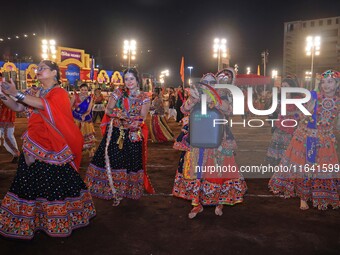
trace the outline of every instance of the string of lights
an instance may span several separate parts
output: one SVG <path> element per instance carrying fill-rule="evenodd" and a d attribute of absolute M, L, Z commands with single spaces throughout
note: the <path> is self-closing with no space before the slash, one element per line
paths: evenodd
<path fill-rule="evenodd" d="M 24 34 L 19 34 L 8 36 L 0 36 L 0 42 L 10 41 L 12 40 L 25 39 L 30 37 L 34 37 L 37 36 L 37 33 L 22 33 Z"/>

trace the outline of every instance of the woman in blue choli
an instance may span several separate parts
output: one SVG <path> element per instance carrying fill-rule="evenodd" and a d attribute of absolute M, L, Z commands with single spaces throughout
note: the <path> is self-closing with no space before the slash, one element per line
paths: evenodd
<path fill-rule="evenodd" d="M 88 152 L 90 157 L 92 157 L 94 153 L 95 147 L 95 132 L 92 120 L 92 105 L 93 103 L 92 96 L 88 94 L 88 87 L 85 83 L 80 86 L 80 94 L 76 93 L 74 97 L 71 100 L 73 118 L 74 118 L 75 122 L 80 129 L 81 133 L 82 133 L 84 138 L 84 142 L 83 151 Z"/>
<path fill-rule="evenodd" d="M 92 119 L 92 110 L 87 116 L 86 113 L 87 112 L 90 102 L 91 104 L 91 96 L 88 96 L 85 100 L 80 103 L 77 108 L 72 111 L 72 112 L 74 119 L 78 120 L 79 122 L 83 121 L 83 115 L 85 116 L 84 121 L 88 121 Z"/>

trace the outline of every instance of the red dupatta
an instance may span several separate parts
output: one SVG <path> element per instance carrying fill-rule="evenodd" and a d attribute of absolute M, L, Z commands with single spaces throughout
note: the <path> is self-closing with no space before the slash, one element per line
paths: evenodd
<path fill-rule="evenodd" d="M 77 172 L 79 169 L 82 155 L 83 137 L 79 129 L 74 122 L 71 110 L 70 100 L 66 91 L 61 88 L 54 88 L 43 98 L 41 99 L 45 108 L 37 113 L 33 111 L 28 123 L 28 130 L 23 136 L 23 148 L 24 152 L 39 160 L 52 164 L 62 165 L 68 163 L 70 163 Z"/>
<path fill-rule="evenodd" d="M 143 150 L 142 158 L 144 173 L 144 187 L 146 191 L 150 194 L 155 194 L 155 191 L 152 185 L 148 175 L 147 172 L 147 148 L 148 132 L 148 128 L 146 124 L 144 123 L 143 122 L 141 129 L 142 127 L 142 133 L 144 138 L 143 141 L 142 152 Z"/>

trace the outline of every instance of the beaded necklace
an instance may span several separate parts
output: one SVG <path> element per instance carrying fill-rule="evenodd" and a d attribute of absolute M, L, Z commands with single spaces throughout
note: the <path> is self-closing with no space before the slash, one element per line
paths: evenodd
<path fill-rule="evenodd" d="M 330 126 L 333 121 L 336 117 L 337 107 L 336 103 L 337 99 L 337 96 L 330 97 L 326 97 L 324 94 L 318 96 L 318 115 L 320 116 L 320 120 L 317 123 L 317 125 L 321 125 L 323 124 L 327 126 Z"/>
<path fill-rule="evenodd" d="M 48 92 L 49 92 L 54 88 L 60 84 L 54 84 L 53 86 L 47 89 L 44 89 L 42 86 L 40 89 L 39 97 L 45 97 Z"/>
<path fill-rule="evenodd" d="M 128 91 L 127 95 L 128 96 L 123 98 L 123 102 L 125 110 L 128 116 L 135 111 L 137 99 L 140 94 L 140 90 L 138 89 L 134 91 Z"/>
<path fill-rule="evenodd" d="M 140 94 L 140 90 L 138 89 L 137 89 L 133 91 L 130 91 L 129 96 L 130 97 L 135 97 L 139 95 Z"/>

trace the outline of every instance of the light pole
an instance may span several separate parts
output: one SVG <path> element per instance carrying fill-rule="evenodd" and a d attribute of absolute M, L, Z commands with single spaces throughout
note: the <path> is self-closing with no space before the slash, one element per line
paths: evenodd
<path fill-rule="evenodd" d="M 276 79 L 278 74 L 278 71 L 275 69 L 273 69 L 272 72 L 272 79 Z"/>
<path fill-rule="evenodd" d="M 273 85 L 275 86 L 277 81 L 278 71 L 275 69 L 273 69 L 272 72 Z M 266 86 L 265 84 L 264 87 L 264 91 L 266 87 Z"/>
<path fill-rule="evenodd" d="M 308 90 L 312 89 L 310 85 L 311 78 L 312 72 L 308 71 L 305 71 L 305 76 L 306 86 Z"/>
<path fill-rule="evenodd" d="M 159 76 L 161 85 L 163 86 L 164 82 L 164 75 L 162 74 Z"/>
<path fill-rule="evenodd" d="M 191 83 L 191 74 L 193 67 L 194 66 L 189 66 L 187 67 L 189 70 L 189 86 Z"/>
<path fill-rule="evenodd" d="M 225 58 L 227 57 L 227 49 L 226 45 L 227 41 L 226 39 L 222 39 L 216 38 L 214 39 L 213 52 L 213 57 L 218 59 L 218 71 L 220 71 L 222 69 L 221 64 L 222 61 L 221 60 L 222 57 Z"/>
<path fill-rule="evenodd" d="M 313 77 L 314 75 L 314 56 L 320 55 L 320 48 L 321 40 L 320 36 L 308 36 L 306 39 L 306 52 L 307 56 L 311 56 L 311 85 L 313 89 L 314 81 Z"/>
<path fill-rule="evenodd" d="M 19 58 L 17 52 L 15 55 L 16 62 L 20 64 L 19 65 L 17 69 L 18 71 L 18 86 L 19 90 L 22 90 L 21 79 L 21 58 Z"/>
<path fill-rule="evenodd" d="M 268 61 L 268 57 L 269 53 L 268 50 L 266 50 L 261 53 L 263 65 L 264 65 L 264 76 L 266 76 L 266 65 Z"/>
<path fill-rule="evenodd" d="M 251 72 L 251 68 L 249 67 L 245 68 L 247 69 L 247 74 L 250 74 Z"/>
<path fill-rule="evenodd" d="M 169 76 L 169 70 L 163 70 L 165 71 L 161 71 L 160 80 L 160 81 L 162 85 L 162 87 L 165 81 L 165 77 L 168 76 Z"/>
<path fill-rule="evenodd" d="M 50 60 L 55 61 L 56 57 L 56 41 L 54 39 L 46 40 L 48 39 L 43 39 L 42 42 L 42 59 L 45 60 Z"/>
<path fill-rule="evenodd" d="M 136 52 L 136 41 L 134 40 L 126 40 L 124 41 L 123 52 L 123 57 L 124 59 L 128 59 L 128 68 L 130 68 L 131 64 L 131 60 L 135 60 Z"/>
<path fill-rule="evenodd" d="M 238 72 L 238 68 L 239 68 L 238 64 L 236 64 L 235 63 L 234 68 L 236 75 Z"/>
<path fill-rule="evenodd" d="M 161 75 L 162 74 L 166 76 L 169 76 L 169 70 L 167 69 L 168 70 L 161 71 Z"/>
<path fill-rule="evenodd" d="M 309 71 L 306 71 L 305 74 L 305 80 L 308 81 L 311 79 L 311 74 L 313 74 Z"/>

